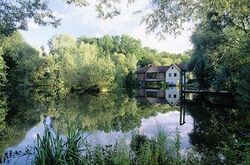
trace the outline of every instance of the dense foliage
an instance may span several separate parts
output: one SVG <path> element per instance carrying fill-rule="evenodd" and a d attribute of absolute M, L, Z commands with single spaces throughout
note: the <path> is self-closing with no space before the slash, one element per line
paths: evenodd
<path fill-rule="evenodd" d="M 32 0 L 26 1 L 20 0 L 0 1 L 0 89 L 6 84 L 11 87 L 24 86 L 47 86 L 90 89 L 109 89 L 119 86 L 133 85 L 134 73 L 138 66 L 147 66 L 148 64 L 165 65 L 188 62 L 191 54 L 190 70 L 193 70 L 196 77 L 205 87 L 230 91 L 237 95 L 243 109 L 220 109 L 208 107 L 215 104 L 214 98 L 209 100 L 209 105 L 203 107 L 207 102 L 197 101 L 196 106 L 188 107 L 190 113 L 195 119 L 194 131 L 190 134 L 191 143 L 195 146 L 205 163 L 210 164 L 214 162 L 229 163 L 240 163 L 249 158 L 249 134 L 250 66 L 250 11 L 249 0 L 195 0 L 155 0 L 151 1 L 152 8 L 143 19 L 147 26 L 147 31 L 156 32 L 160 37 L 164 37 L 166 33 L 178 34 L 190 23 L 194 24 L 195 30 L 191 38 L 194 47 L 193 51 L 186 52 L 178 55 L 164 52 L 160 53 L 150 48 L 142 48 L 141 42 L 127 35 L 117 36 L 110 36 L 106 35 L 100 38 L 81 37 L 77 38 L 64 34 L 54 36 L 49 43 L 50 49 L 49 53 L 34 48 L 27 44 L 17 30 L 27 30 L 30 19 L 40 25 L 51 25 L 56 27 L 60 22 L 48 7 L 48 2 L 41 0 Z M 7 108 L 7 98 L 1 94 L 0 101 L 0 133 L 1 137 L 0 144 L 4 148 L 9 144 L 16 144 L 16 139 L 21 140 L 29 128 L 40 120 L 39 114 L 46 108 L 46 113 L 54 118 L 54 124 L 65 131 L 65 122 L 61 117 L 58 109 L 69 110 L 70 117 L 74 120 L 79 117 L 86 123 L 81 123 L 81 127 L 89 131 L 98 129 L 106 131 L 115 130 L 126 131 L 139 125 L 142 118 L 159 111 L 150 111 L 150 106 L 146 112 L 144 108 L 138 107 L 136 100 L 125 97 L 120 97 L 112 100 L 107 96 L 92 100 L 94 96 L 85 96 L 71 100 L 66 96 L 61 103 L 57 92 L 54 100 L 50 100 L 51 95 L 43 97 L 30 97 L 25 101 L 11 102 Z M 119 5 L 121 1 L 111 0 L 103 0 L 95 2 L 99 17 L 106 18 L 113 17 L 120 14 Z M 146 145 L 143 149 L 143 155 L 138 159 L 142 161 L 152 158 L 152 146 Z M 64 0 L 69 4 L 73 3 L 80 6 L 88 5 L 89 0 Z M 26 107 L 22 104 L 38 100 L 43 102 L 39 104 L 35 104 L 36 108 Z M 101 156 L 97 149 L 95 162 Z M 214 150 L 207 151 L 207 146 L 213 146 Z M 202 113 L 194 113 L 198 110 L 203 109 Z M 115 108 L 120 105 L 119 113 Z M 223 151 L 225 158 L 220 156 Z M 130 3 L 136 0 L 126 0 Z M 20 108 L 15 108 L 16 103 Z M 123 158 L 118 154 L 118 159 Z M 82 112 L 86 113 L 81 116 Z"/>
<path fill-rule="evenodd" d="M 159 53 L 155 50 L 147 48 L 142 48 L 141 42 L 127 35 L 117 36 L 110 36 L 106 35 L 100 38 L 94 38 L 82 37 L 76 38 L 67 34 L 55 35 L 49 42 L 50 53 L 46 53 L 41 49 L 36 49 L 27 44 L 19 33 L 15 32 L 8 37 L 5 37 L 1 45 L 3 61 L 0 57 L 1 84 L 4 84 L 8 79 L 8 86 L 39 86 L 43 85 L 56 87 L 63 86 L 68 88 L 81 89 L 111 89 L 117 86 L 125 86 L 134 85 L 136 66 L 145 66 L 149 64 L 164 65 L 169 65 L 172 63 L 176 63 L 187 62 L 191 56 L 188 53 L 184 54 L 170 54 L 165 52 Z"/>
<path fill-rule="evenodd" d="M 5 85 L 6 79 L 6 68 L 5 61 L 3 59 L 2 55 L 3 53 L 1 49 L 0 50 L 0 88 L 1 88 Z"/>
<path fill-rule="evenodd" d="M 250 74 L 249 70 L 250 62 L 250 35 L 248 31 L 242 29 L 235 26 L 230 23 L 227 24 L 225 18 L 221 17 L 217 19 L 213 18 L 218 16 L 218 12 L 211 12 L 207 14 L 207 20 L 201 23 L 196 29 L 192 36 L 192 41 L 194 45 L 194 52 L 191 59 L 190 65 L 190 69 L 193 70 L 196 77 L 199 81 L 207 87 L 210 87 L 221 90 L 228 90 L 237 94 L 237 97 L 239 97 L 242 103 L 247 104 L 249 101 L 249 93 L 248 91 L 250 82 L 248 78 Z M 244 27 L 249 29 L 249 26 Z"/>
<path fill-rule="evenodd" d="M 14 32 L 15 31 L 20 29 L 23 30 L 27 30 L 28 28 L 28 21 L 32 19 L 36 23 L 44 26 L 49 24 L 55 27 L 57 27 L 60 23 L 60 19 L 57 19 L 53 13 L 48 7 L 48 3 L 46 1 L 38 0 L 22 1 L 24 0 L 8 0 L 10 1 L 1 0 L 0 3 L 0 38 L 3 36 L 7 36 Z"/>

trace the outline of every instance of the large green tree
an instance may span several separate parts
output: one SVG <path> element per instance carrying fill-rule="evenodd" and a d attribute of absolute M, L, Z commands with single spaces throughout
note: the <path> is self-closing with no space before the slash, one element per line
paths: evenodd
<path fill-rule="evenodd" d="M 82 88 L 86 89 L 94 87 L 103 88 L 110 88 L 114 80 L 115 72 L 115 67 L 113 62 L 109 57 L 105 55 L 99 56 L 99 50 L 96 44 L 90 44 L 84 40 L 85 41 L 78 40 L 72 36 L 65 34 L 57 35 L 53 37 L 50 41 L 50 50 L 55 58 L 58 65 L 59 77 L 58 77 L 63 83 L 67 87 L 73 87 Z"/>
<path fill-rule="evenodd" d="M 2 88 L 5 84 L 7 79 L 6 78 L 6 68 L 5 61 L 3 59 L 2 55 L 3 53 L 1 49 L 0 50 L 0 88 Z"/>
<path fill-rule="evenodd" d="M 225 21 L 224 23 L 230 24 L 234 26 L 247 32 L 250 30 L 249 27 L 250 23 L 249 19 L 250 11 L 249 0 L 232 0 L 228 1 L 222 0 L 199 0 L 195 1 L 191 0 L 174 0 L 176 1 L 168 0 L 152 0 L 153 10 L 144 17 L 144 20 L 148 26 L 146 27 L 150 31 L 154 31 L 160 35 L 164 36 L 165 33 L 171 33 L 175 34 L 179 33 L 186 27 L 188 27 L 189 23 L 197 25 L 201 22 L 205 22 L 207 19 L 207 14 L 210 12 L 215 12 L 218 14 L 213 16 L 213 19 L 219 19 L 223 17 Z"/>
<path fill-rule="evenodd" d="M 158 34 L 163 36 L 167 33 L 178 33 L 187 26 L 187 23 L 193 23 L 197 24 L 206 20 L 208 12 L 215 11 L 219 14 L 213 18 L 216 19 L 224 16 L 226 22 L 246 32 L 249 32 L 249 19 L 250 11 L 249 0 L 232 0 L 228 1 L 220 0 L 199 0 L 195 1 L 191 0 L 149 0 L 152 8 L 143 18 L 143 20 L 147 25 L 148 31 L 154 31 Z M 13 0 L 9 1 L 0 1 L 1 20 L 1 33 L 7 34 L 18 29 L 27 29 L 27 21 L 31 18 L 33 18 L 35 23 L 42 25 L 46 25 L 50 24 L 54 26 L 60 25 L 60 20 L 56 18 L 48 7 L 48 2 L 43 0 L 31 0 L 27 1 L 21 0 Z M 95 4 L 98 17 L 105 18 L 111 18 L 120 14 L 121 12 L 121 3 L 127 2 L 129 5 L 137 0 L 102 0 L 98 1 L 82 0 L 63 0 L 69 4 L 74 4 L 80 6 L 86 6 L 91 4 Z"/>
<path fill-rule="evenodd" d="M 0 2 L 0 34 L 6 36 L 10 35 L 12 33 L 17 30 L 27 30 L 28 28 L 28 22 L 31 18 L 36 23 L 40 25 L 46 25 L 50 24 L 56 27 L 60 24 L 60 19 L 58 19 L 54 16 L 52 10 L 51 11 L 48 7 L 48 3 L 46 1 L 38 0 L 28 0 L 30 1 L 22 0 L 3 0 L 1 1 Z"/>
<path fill-rule="evenodd" d="M 55 13 L 49 8 L 49 1 L 45 0 L 1 0 L 0 3 L 0 40 L 4 37 L 8 36 L 14 32 L 18 30 L 28 30 L 28 25 L 29 21 L 32 21 L 37 24 L 43 26 L 52 25 L 53 27 L 57 27 L 61 22 L 61 18 L 57 18 Z M 89 3 L 85 0 L 61 0 L 63 1 L 67 4 L 73 4 L 77 6 L 87 6 Z M 100 4 L 106 4 L 106 2 L 100 2 Z"/>
<path fill-rule="evenodd" d="M 148 0 L 152 10 L 146 12 L 142 20 L 147 26 L 147 31 L 154 32 L 162 37 L 164 37 L 166 33 L 178 34 L 185 28 L 192 26 L 193 24 L 198 25 L 201 21 L 205 22 L 207 18 L 207 14 L 210 12 L 216 12 L 217 16 L 214 15 L 213 19 L 219 19 L 223 17 L 225 21 L 224 23 L 229 24 L 233 26 L 246 32 L 249 32 L 249 28 L 250 22 L 249 18 L 250 12 L 250 0 L 231 0 L 227 1 L 223 0 L 195 0 L 197 1 L 189 0 Z M 96 10 L 99 18 L 111 18 L 118 15 L 122 13 L 121 6 L 126 1 L 128 5 L 132 3 L 136 2 L 136 0 L 102 0 L 95 2 L 88 0 L 78 0 L 77 3 L 81 2 L 87 5 L 93 3 L 96 5 Z M 75 1 L 68 1 L 71 2 Z"/>
<path fill-rule="evenodd" d="M 3 64 L 0 70 L 1 78 L 1 82 L 8 80 L 8 85 L 12 86 L 27 85 L 55 85 L 56 81 L 56 74 L 57 66 L 53 57 L 49 55 L 47 56 L 43 56 L 42 53 L 35 49 L 25 42 L 20 33 L 15 32 L 9 36 L 4 38 L 6 39 L 1 43 L 3 61 L 1 63 Z"/>

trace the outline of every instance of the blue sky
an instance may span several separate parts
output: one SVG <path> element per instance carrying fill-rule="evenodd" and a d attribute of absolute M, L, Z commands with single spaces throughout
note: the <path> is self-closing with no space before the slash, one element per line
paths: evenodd
<path fill-rule="evenodd" d="M 65 33 L 70 34 L 76 37 L 83 36 L 96 37 L 100 37 L 106 34 L 111 35 L 118 35 L 127 34 L 133 36 L 133 37 L 142 41 L 142 45 L 154 48 L 160 51 L 165 51 L 175 53 L 180 53 L 193 47 L 189 40 L 192 31 L 184 31 L 181 35 L 176 38 L 172 36 L 168 36 L 166 40 L 160 41 L 157 39 L 155 34 L 146 34 L 145 29 L 145 25 L 140 24 L 142 16 L 149 10 L 150 10 L 149 5 L 146 0 L 137 0 L 137 2 L 127 8 L 125 4 L 121 5 L 122 10 L 122 14 L 112 19 L 104 20 L 98 19 L 96 16 L 95 8 L 93 5 L 88 7 L 81 8 L 73 5 L 67 5 L 61 0 L 54 0 L 49 2 L 50 7 L 58 17 L 62 18 L 62 22 L 60 26 L 56 29 L 49 26 L 45 27 L 41 27 L 35 24 L 31 20 L 29 23 L 29 31 L 21 31 L 26 41 L 32 45 L 38 47 L 42 45 L 46 46 L 49 40 L 53 35 L 58 34 Z M 143 10 L 144 12 L 136 14 L 132 14 L 139 10 Z"/>

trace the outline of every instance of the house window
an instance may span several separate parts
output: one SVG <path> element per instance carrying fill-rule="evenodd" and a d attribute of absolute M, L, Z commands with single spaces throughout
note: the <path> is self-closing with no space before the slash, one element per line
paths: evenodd
<path fill-rule="evenodd" d="M 174 77 L 177 77 L 177 73 L 174 73 Z"/>
<path fill-rule="evenodd" d="M 173 67 L 172 68 L 173 70 Z"/>
<path fill-rule="evenodd" d="M 176 95 L 174 93 L 173 97 L 176 98 Z"/>
<path fill-rule="evenodd" d="M 157 79 L 157 73 L 147 73 L 146 78 L 149 79 Z"/>
<path fill-rule="evenodd" d="M 172 77 L 172 73 L 169 73 L 169 77 Z"/>
<path fill-rule="evenodd" d="M 168 97 L 171 98 L 171 94 L 169 94 Z"/>

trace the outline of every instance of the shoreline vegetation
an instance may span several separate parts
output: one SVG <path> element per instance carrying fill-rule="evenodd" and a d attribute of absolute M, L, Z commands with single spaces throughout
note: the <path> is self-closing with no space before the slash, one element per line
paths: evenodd
<path fill-rule="evenodd" d="M 167 164 L 174 165 L 212 164 L 217 163 L 225 164 L 236 163 L 240 163 L 244 165 L 248 165 L 250 162 L 250 153 L 238 153 L 245 158 L 243 159 L 237 157 L 238 161 L 231 157 L 227 157 L 223 154 L 230 154 L 231 150 L 225 147 L 219 148 L 226 153 L 219 153 L 217 160 L 210 156 L 208 151 L 207 155 L 201 155 L 196 152 L 194 148 L 182 152 L 180 146 L 181 141 L 180 134 L 178 127 L 173 135 L 168 134 L 162 130 L 160 126 L 157 127 L 158 131 L 154 136 L 150 138 L 143 134 L 133 132 L 131 141 L 129 143 L 125 141 L 125 139 L 121 138 L 112 144 L 101 145 L 99 144 L 95 145 L 88 142 L 87 137 L 84 137 L 78 125 L 77 121 L 71 122 L 66 119 L 67 125 L 66 137 L 61 136 L 60 134 L 55 132 L 44 123 L 45 130 L 43 136 L 37 135 L 36 147 L 26 149 L 23 153 L 18 153 L 17 157 L 27 157 L 27 164 L 46 165 L 80 164 L 87 165 L 97 164 L 108 165 L 163 165 Z M 2 161 L 3 163 L 8 160 L 9 153 Z M 15 155 L 14 151 L 13 154 L 9 158 Z"/>
<path fill-rule="evenodd" d="M 35 151 L 34 155 L 34 159 L 32 163 L 41 165 L 50 164 L 99 164 L 115 165 L 146 164 L 150 165 L 151 164 L 157 165 L 164 164 L 181 164 L 188 161 L 180 156 L 180 137 L 177 132 L 175 139 L 168 139 L 165 132 L 160 131 L 151 139 L 144 135 L 140 134 L 133 134 L 130 144 L 126 144 L 124 139 L 117 140 L 115 144 L 105 145 L 92 145 L 87 142 L 86 138 L 82 137 L 80 131 L 75 130 L 70 127 L 68 130 L 68 136 L 65 142 L 58 134 L 54 139 L 51 133 L 47 128 L 43 137 L 38 136 L 37 140 L 38 146 Z M 190 160 L 189 162 L 195 162 Z"/>

